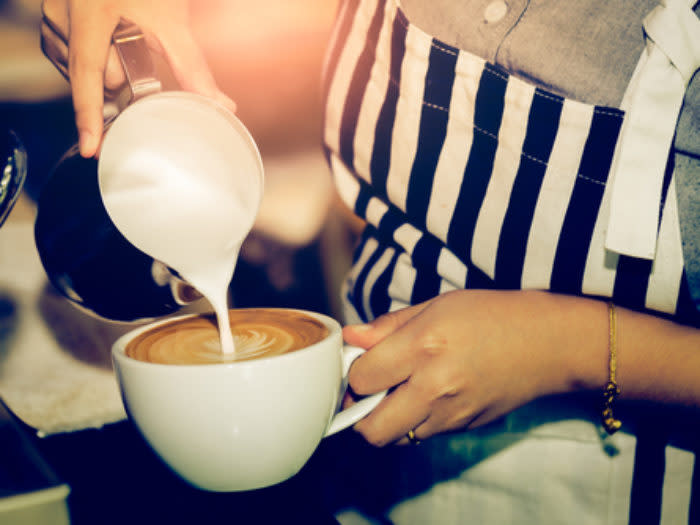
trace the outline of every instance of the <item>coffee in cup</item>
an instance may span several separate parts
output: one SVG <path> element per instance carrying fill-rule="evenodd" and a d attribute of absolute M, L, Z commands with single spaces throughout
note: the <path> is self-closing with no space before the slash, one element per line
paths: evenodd
<path fill-rule="evenodd" d="M 125 350 L 127 356 L 139 360 L 153 363 L 186 365 L 222 363 L 275 356 L 309 347 L 321 341 L 328 336 L 329 330 L 321 321 L 301 311 L 261 309 L 238 309 L 229 311 L 229 320 L 235 344 L 235 353 L 222 353 L 217 327 L 217 321 L 215 315 L 204 315 L 175 320 L 159 326 L 157 330 L 146 331 L 130 341 Z"/>
<path fill-rule="evenodd" d="M 309 459 L 323 438 L 350 426 L 368 414 L 387 393 L 383 392 L 365 398 L 339 412 L 351 363 L 365 350 L 343 345 L 340 323 L 327 316 L 305 310 L 271 309 L 230 310 L 230 318 L 238 349 L 243 347 L 241 360 L 221 357 L 215 319 L 207 316 L 192 315 L 158 321 L 138 328 L 120 337 L 113 345 L 112 356 L 127 414 L 153 449 L 174 472 L 196 487 L 212 491 L 243 491 L 274 485 L 296 474 Z"/>

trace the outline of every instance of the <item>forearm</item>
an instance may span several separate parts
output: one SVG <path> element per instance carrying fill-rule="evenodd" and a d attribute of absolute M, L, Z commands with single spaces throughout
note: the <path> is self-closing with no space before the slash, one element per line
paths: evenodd
<path fill-rule="evenodd" d="M 646 400 L 700 407 L 700 330 L 651 315 L 616 307 L 617 329 L 617 381 L 621 390 L 621 399 Z M 552 325 L 557 332 L 550 345 L 550 352 L 558 352 L 562 354 L 563 379 L 562 390 L 577 390 L 602 389 L 609 378 L 609 323 L 607 306 L 603 301 L 547 294 L 553 318 Z"/>
<path fill-rule="evenodd" d="M 352 365 L 348 381 L 356 394 L 365 395 L 392 388 L 391 395 L 355 428 L 371 442 L 380 445 L 400 439 L 412 428 L 421 437 L 456 429 L 479 427 L 529 402 L 549 395 L 589 391 L 601 395 L 609 379 L 610 331 L 606 301 L 536 291 L 460 290 L 440 295 L 429 301 L 381 316 L 369 324 L 345 327 L 343 334 L 347 342 L 369 350 Z M 624 398 L 700 407 L 700 331 L 652 316 L 616 307 L 618 380 Z"/>

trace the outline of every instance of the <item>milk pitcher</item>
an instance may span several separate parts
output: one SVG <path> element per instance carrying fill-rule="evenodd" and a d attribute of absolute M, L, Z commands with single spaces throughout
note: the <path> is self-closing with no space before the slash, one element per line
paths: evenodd
<path fill-rule="evenodd" d="M 262 162 L 255 142 L 241 122 L 227 109 L 207 97 L 179 91 L 163 91 L 141 32 L 132 24 L 123 21 L 112 36 L 128 81 L 128 97 L 117 100 L 115 113 L 105 117 L 105 133 L 99 159 L 82 158 L 76 144 L 59 160 L 42 190 L 37 205 L 35 240 L 39 255 L 51 283 L 68 299 L 90 313 L 113 320 L 130 321 L 149 319 L 173 313 L 201 295 L 161 258 L 162 250 L 149 249 L 157 235 L 157 246 L 167 248 L 172 241 L 152 225 L 168 225 L 170 218 L 177 218 L 182 225 L 184 212 L 192 219 L 191 251 L 197 253 L 197 240 L 221 229 L 222 224 L 210 219 L 210 209 L 236 208 L 240 212 L 235 216 L 241 224 L 235 230 L 244 236 L 251 229 L 260 203 L 263 181 Z M 49 47 L 43 50 L 65 75 L 64 59 Z M 136 193 L 140 197 L 125 208 L 121 203 Z M 217 242 L 242 243 L 242 238 L 224 239 Z M 64 38 L 53 26 L 57 38 Z"/>

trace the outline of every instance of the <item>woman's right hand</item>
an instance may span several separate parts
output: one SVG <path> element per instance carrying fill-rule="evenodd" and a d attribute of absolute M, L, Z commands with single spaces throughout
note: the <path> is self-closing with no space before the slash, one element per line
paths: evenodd
<path fill-rule="evenodd" d="M 141 0 L 43 0 L 42 8 L 44 16 L 41 33 L 42 47 L 45 51 L 50 48 L 53 55 L 62 55 L 59 61 L 66 65 L 64 73 L 70 80 L 81 154 L 85 157 L 95 156 L 99 148 L 103 130 L 104 89 L 115 89 L 125 82 L 125 76 L 115 50 L 111 44 L 113 32 L 122 18 L 136 24 L 140 29 L 150 50 L 163 55 L 169 63 L 175 78 L 182 89 L 214 98 L 235 112 L 235 104 L 218 88 L 201 49 L 195 40 L 190 23 L 190 2 L 186 0 L 156 0 L 145 2 Z M 66 41 L 61 40 L 47 25 L 52 24 L 56 30 L 66 36 Z"/>

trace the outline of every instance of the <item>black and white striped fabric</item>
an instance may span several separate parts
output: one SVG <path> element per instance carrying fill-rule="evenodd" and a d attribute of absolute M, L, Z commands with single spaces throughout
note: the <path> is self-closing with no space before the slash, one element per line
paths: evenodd
<path fill-rule="evenodd" d="M 657 252 L 654 261 L 637 260 L 605 251 L 604 237 L 609 211 L 607 177 L 624 113 L 618 109 L 584 104 L 552 94 L 514 77 L 475 56 L 442 43 L 411 25 L 394 2 L 346 2 L 328 65 L 325 143 L 341 196 L 368 225 L 359 247 L 347 295 L 360 318 L 366 321 L 392 309 L 419 302 L 447 290 L 463 288 L 542 289 L 562 293 L 609 298 L 626 307 L 657 312 L 699 326 L 700 322 L 686 285 L 671 165 L 664 187 Z"/>
<path fill-rule="evenodd" d="M 326 152 L 342 199 L 367 223 L 346 285 L 350 320 L 369 320 L 387 312 L 426 300 L 446 291 L 467 288 L 550 290 L 559 293 L 611 299 L 617 304 L 699 326 L 700 321 L 685 280 L 672 162 L 664 182 L 656 256 L 652 262 L 607 252 L 604 247 L 610 196 L 607 178 L 625 113 L 619 109 L 585 104 L 558 96 L 513 76 L 474 55 L 442 43 L 411 24 L 395 0 L 345 0 L 342 5 L 328 57 L 325 82 L 326 106 L 324 137 Z M 607 518 L 590 518 L 586 523 L 693 523 L 700 519 L 700 475 L 691 446 L 674 447 L 656 432 L 616 433 L 618 455 L 614 460 L 605 456 L 592 417 L 584 428 L 575 423 L 549 427 L 532 441 L 519 438 L 508 454 L 459 461 L 475 463 L 460 476 L 477 487 L 505 483 L 511 472 L 527 472 L 528 457 L 547 457 L 571 477 L 572 494 L 598 490 Z M 537 500 L 536 487 L 546 490 L 540 462 L 524 483 L 501 490 L 515 499 L 520 489 L 525 503 Z M 466 433 L 451 438 L 449 450 L 489 450 L 485 437 Z M 463 517 L 479 524 L 478 503 L 483 501 L 457 491 L 454 506 L 472 509 Z M 517 411 L 503 425 L 514 432 L 529 416 Z M 396 507 L 395 513 L 426 519 L 419 506 Z M 507 466 L 493 479 L 484 464 L 500 461 Z M 587 489 L 579 478 L 599 464 Z M 443 504 L 450 499 L 447 488 L 435 482 Z M 525 523 L 540 516 L 535 510 L 531 516 L 501 523 Z M 565 506 L 564 480 L 554 489 Z M 520 433 L 539 433 L 529 421 Z M 517 507 L 505 500 L 499 508 L 504 512 Z M 495 495 L 489 493 L 492 508 L 499 506 Z M 423 446 L 438 447 L 436 439 Z M 436 456 L 449 457 L 442 449 Z"/>

